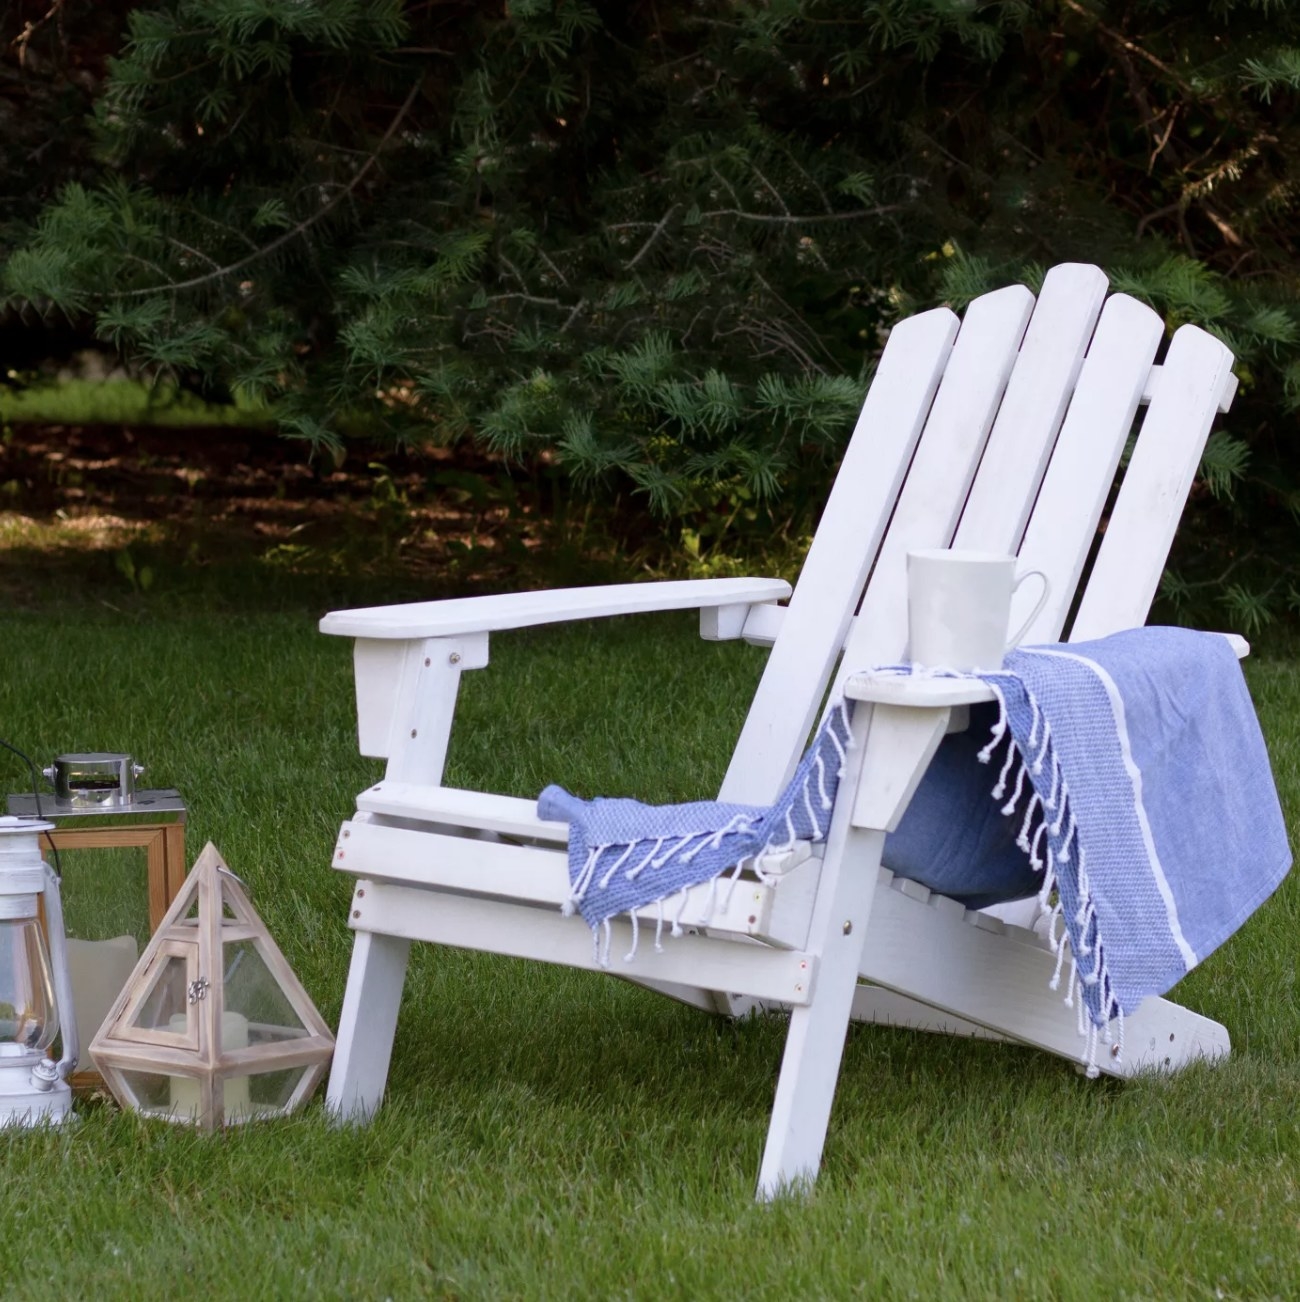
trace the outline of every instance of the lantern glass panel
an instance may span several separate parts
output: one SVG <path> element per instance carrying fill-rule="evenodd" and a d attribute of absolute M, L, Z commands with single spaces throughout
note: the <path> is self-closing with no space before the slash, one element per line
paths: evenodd
<path fill-rule="evenodd" d="M 0 921 L 0 1056 L 44 1051 L 54 1039 L 59 1025 L 49 955 L 39 921 L 34 917 Z"/>
<path fill-rule="evenodd" d="M 188 963 L 185 957 L 169 954 L 155 969 L 154 978 L 145 996 L 140 1002 L 131 1023 L 135 1027 L 175 1034 L 186 1034 L 190 1024 L 190 1007 L 188 1003 Z"/>
<path fill-rule="evenodd" d="M 248 1044 L 264 1044 L 299 1038 L 308 1034 L 304 1023 L 285 994 L 279 982 L 268 968 L 254 940 L 237 940 L 224 943 L 224 1005 L 227 1012 L 238 1012 L 248 1020 Z"/>
<path fill-rule="evenodd" d="M 130 934 L 141 950 L 151 937 L 146 853 L 142 847 L 110 847 L 106 848 L 65 848 L 60 851 L 66 934 L 76 938 L 98 941 Z"/>

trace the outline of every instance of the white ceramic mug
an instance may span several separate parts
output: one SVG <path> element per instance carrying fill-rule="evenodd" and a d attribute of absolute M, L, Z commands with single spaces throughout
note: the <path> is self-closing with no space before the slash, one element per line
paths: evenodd
<path fill-rule="evenodd" d="M 1005 653 L 1019 642 L 1046 603 L 1051 587 L 1043 571 L 1029 570 L 1017 576 L 1017 558 L 1013 555 L 952 549 L 909 550 L 907 563 L 910 660 L 916 665 L 965 671 L 1000 669 Z M 1013 593 L 1031 576 L 1041 580 L 1043 591 L 1033 608 L 1016 633 L 1009 638 L 1007 632 Z"/>

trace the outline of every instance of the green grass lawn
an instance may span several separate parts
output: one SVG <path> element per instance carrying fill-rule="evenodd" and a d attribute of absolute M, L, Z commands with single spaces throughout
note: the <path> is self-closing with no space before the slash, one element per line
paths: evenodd
<path fill-rule="evenodd" d="M 195 394 L 164 383 L 155 385 L 123 377 L 99 379 L 11 377 L 8 383 L 0 379 L 0 423 L 78 424 L 85 423 L 198 428 L 244 425 L 262 428 L 274 423 L 268 410 L 247 404 L 210 404 Z"/>
<path fill-rule="evenodd" d="M 106 1100 L 79 1105 L 80 1123 L 56 1131 L 0 1134 L 4 1211 L 0 1250 L 5 1296 L 402 1298 L 1293 1297 L 1300 1275 L 1300 886 L 1291 878 L 1240 934 L 1178 986 L 1177 999 L 1228 1024 L 1236 1051 L 1224 1065 L 1122 1084 L 1084 1081 L 1064 1062 L 1007 1046 L 863 1027 L 851 1031 L 819 1184 L 810 1200 L 759 1207 L 751 1201 L 784 1035 L 779 1017 L 728 1025 L 609 978 L 424 946 L 414 949 L 385 1107 L 367 1128 L 331 1128 L 318 1099 L 296 1117 L 209 1137 L 127 1116 Z M 127 749 L 149 765 L 148 783 L 177 786 L 189 800 L 191 859 L 209 838 L 219 846 L 329 1023 L 336 1024 L 351 944 L 345 920 L 352 881 L 329 868 L 336 829 L 380 767 L 355 753 L 349 644 L 314 631 L 324 609 L 374 599 L 345 580 L 296 589 L 253 581 L 182 590 L 162 576 L 150 592 L 96 597 L 55 583 L 0 611 L 0 734 L 43 764 L 65 749 Z M 493 637 L 491 667 L 466 676 L 447 781 L 532 797 L 547 782 L 650 799 L 699 798 L 715 789 L 763 656 L 747 646 L 701 644 L 687 616 Z M 1300 812 L 1300 660 L 1259 655 L 1247 664 L 1291 825 Z M 22 790 L 26 774 L 7 756 L 7 791 Z"/>

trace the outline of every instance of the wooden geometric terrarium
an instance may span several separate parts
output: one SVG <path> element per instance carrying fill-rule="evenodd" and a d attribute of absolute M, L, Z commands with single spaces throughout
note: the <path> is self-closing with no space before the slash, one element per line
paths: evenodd
<path fill-rule="evenodd" d="M 307 1099 L 324 1074 L 334 1049 L 334 1038 L 233 875 L 212 843 L 207 844 L 88 1050 L 118 1103 L 146 1115 L 211 1129 L 291 1112 Z"/>

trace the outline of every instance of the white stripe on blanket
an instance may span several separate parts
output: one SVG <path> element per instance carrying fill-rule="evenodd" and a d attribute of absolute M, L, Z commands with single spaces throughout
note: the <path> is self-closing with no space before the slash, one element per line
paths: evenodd
<path fill-rule="evenodd" d="M 1172 892 L 1155 844 L 1143 799 L 1142 775 L 1133 758 L 1123 700 L 1112 677 L 1097 662 L 1069 652 L 1032 648 L 1025 653 L 1071 660 L 1092 671 L 1105 689 L 1110 705 L 1125 769 L 1133 787 L 1134 813 L 1140 827 L 1154 881 L 1165 906 L 1171 935 L 1182 955 L 1188 972 L 1197 965 L 1197 958 L 1184 936 Z"/>

